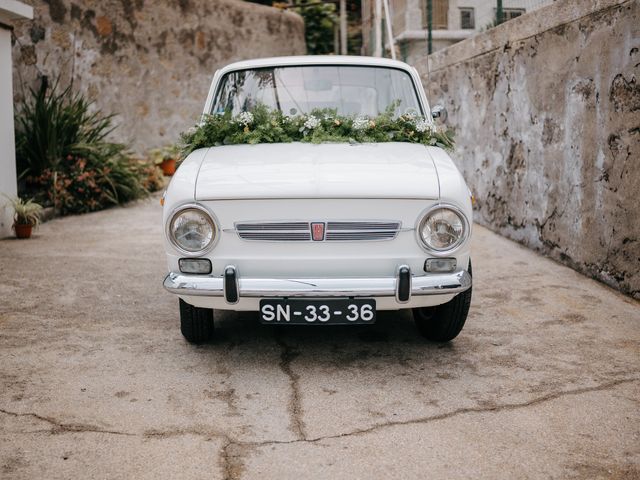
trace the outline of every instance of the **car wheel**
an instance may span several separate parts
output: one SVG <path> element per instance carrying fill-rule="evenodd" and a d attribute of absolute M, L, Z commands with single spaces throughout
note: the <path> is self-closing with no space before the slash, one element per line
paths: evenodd
<path fill-rule="evenodd" d="M 213 309 L 195 307 L 179 298 L 180 317 L 181 325 L 181 333 L 188 342 L 198 344 L 205 342 L 213 338 L 214 332 Z"/>
<path fill-rule="evenodd" d="M 457 295 L 447 303 L 433 307 L 414 308 L 413 311 L 414 320 L 420 333 L 427 339 L 438 342 L 446 342 L 455 338 L 461 331 L 465 323 L 468 313 L 471 301 L 472 293 L 472 288 L 469 289 Z M 468 271 L 472 276 L 472 267 L 470 260 Z"/>

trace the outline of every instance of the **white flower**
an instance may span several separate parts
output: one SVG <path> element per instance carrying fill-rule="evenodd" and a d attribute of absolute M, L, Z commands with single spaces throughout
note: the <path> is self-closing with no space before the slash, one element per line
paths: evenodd
<path fill-rule="evenodd" d="M 185 134 L 189 136 L 194 134 L 198 131 L 198 127 L 199 126 L 195 125 L 186 130 Z"/>
<path fill-rule="evenodd" d="M 359 116 L 354 120 L 353 124 L 353 128 L 356 130 L 365 130 L 370 127 L 370 122 L 368 118 L 365 116 Z"/>
<path fill-rule="evenodd" d="M 408 111 L 404 113 L 404 117 L 408 120 L 414 120 L 417 116 L 416 112 L 412 110 L 408 110 Z"/>
<path fill-rule="evenodd" d="M 250 112 L 243 112 L 238 115 L 238 122 L 243 125 L 247 126 L 253 123 L 254 118 L 252 113 Z"/>
<path fill-rule="evenodd" d="M 424 119 L 420 119 L 416 124 L 415 128 L 417 132 L 423 133 L 428 131 L 432 131 L 433 129 L 432 125 Z"/>
<path fill-rule="evenodd" d="M 320 125 L 320 119 L 312 115 L 310 115 L 304 123 L 304 128 L 308 130 L 312 130 Z"/>

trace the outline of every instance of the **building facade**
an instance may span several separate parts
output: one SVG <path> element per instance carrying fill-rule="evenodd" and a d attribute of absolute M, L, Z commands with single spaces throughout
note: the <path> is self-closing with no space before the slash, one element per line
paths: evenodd
<path fill-rule="evenodd" d="M 497 0 L 431 0 L 432 10 L 432 52 L 441 49 L 494 26 L 497 18 Z M 428 0 L 389 0 L 392 31 L 398 58 L 411 63 L 415 58 L 425 55 L 428 51 Z M 363 45 L 362 55 L 389 55 L 388 39 L 386 32 L 384 10 L 380 5 L 383 0 L 362 0 Z M 541 7 L 551 4 L 555 0 L 502 0 L 503 21 L 507 21 Z"/>
<path fill-rule="evenodd" d="M 10 198 L 14 198 L 17 194 L 14 127 L 13 92 L 12 32 L 13 24 L 18 21 L 33 18 L 33 8 L 21 2 L 13 1 L 0 1 L 0 104 L 3 108 L 0 108 L 0 238 L 12 235 L 14 211 L 10 204 Z"/>

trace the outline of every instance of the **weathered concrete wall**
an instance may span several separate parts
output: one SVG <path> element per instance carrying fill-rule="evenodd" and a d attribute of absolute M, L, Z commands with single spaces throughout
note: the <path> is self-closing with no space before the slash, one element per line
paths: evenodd
<path fill-rule="evenodd" d="M 476 220 L 502 234 L 540 251 L 635 297 L 640 299 L 640 214 L 637 206 L 640 194 L 640 4 L 637 0 L 563 0 L 430 56 L 430 80 L 427 74 L 426 61 L 419 65 L 432 102 L 445 104 L 449 112 L 448 123 L 455 128 L 458 145 L 455 157 L 477 199 Z"/>
<path fill-rule="evenodd" d="M 34 21 L 20 23 L 15 30 L 14 57 L 15 61 L 14 78 L 17 103 L 22 100 L 21 85 L 33 86 L 41 74 L 53 77 L 60 73 L 65 82 L 72 78 L 77 88 L 96 100 L 96 106 L 106 112 L 117 112 L 120 126 L 114 133 L 115 139 L 129 141 L 137 151 L 175 141 L 178 133 L 193 124 L 201 112 L 214 70 L 230 62 L 250 58 L 305 53 L 304 26 L 301 17 L 296 14 L 238 0 L 177 0 L 162 2 L 138 0 L 30 0 L 36 11 Z"/>

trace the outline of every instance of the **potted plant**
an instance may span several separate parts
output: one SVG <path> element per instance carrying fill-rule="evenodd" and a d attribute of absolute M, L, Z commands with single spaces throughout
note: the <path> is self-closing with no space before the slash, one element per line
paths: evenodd
<path fill-rule="evenodd" d="M 172 176 L 176 170 L 179 153 L 178 148 L 174 145 L 151 150 L 149 155 L 154 159 L 154 163 L 161 168 L 165 176 Z"/>
<path fill-rule="evenodd" d="M 31 199 L 25 200 L 17 197 L 14 199 L 10 199 L 12 205 L 14 209 L 14 221 L 13 228 L 17 238 L 23 239 L 30 238 L 32 233 L 32 229 L 38 225 L 40 221 L 40 217 L 43 207 Z"/>

